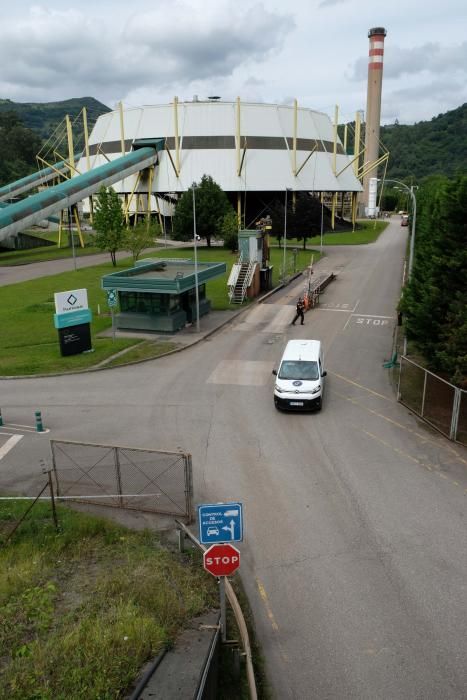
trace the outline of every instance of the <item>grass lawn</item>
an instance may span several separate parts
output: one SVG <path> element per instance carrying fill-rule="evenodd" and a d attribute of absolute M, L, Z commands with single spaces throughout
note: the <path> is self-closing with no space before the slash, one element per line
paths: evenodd
<path fill-rule="evenodd" d="M 131 257 L 118 262 L 116 269 L 108 263 L 33 280 L 0 288 L 0 320 L 2 351 L 0 358 L 0 376 L 16 376 L 77 371 L 94 366 L 124 349 L 136 346 L 131 350 L 108 363 L 110 367 L 134 360 L 155 357 L 174 348 L 173 343 L 143 341 L 135 338 L 120 338 L 113 342 L 111 337 L 97 337 L 101 332 L 111 327 L 111 320 L 107 307 L 106 296 L 100 288 L 101 277 L 115 270 L 129 268 L 132 264 Z M 94 352 L 67 357 L 60 356 L 57 333 L 53 325 L 54 303 L 54 293 L 79 288 L 87 288 L 89 305 L 93 313 L 92 329 Z M 208 248 L 202 245 L 198 249 L 199 261 L 226 262 L 227 275 L 207 283 L 207 297 L 211 300 L 213 310 L 238 309 L 238 306 L 229 304 L 226 282 L 232 265 L 237 259 L 237 255 L 219 247 Z M 362 231 L 333 234 L 325 233 L 324 244 L 351 244 L 372 242 L 386 226 L 387 221 L 361 222 Z M 319 237 L 307 241 L 307 249 L 303 250 L 302 241 L 288 239 L 286 260 L 288 272 L 292 273 L 295 259 L 296 270 L 300 271 L 307 267 L 313 259 L 315 263 L 321 258 L 318 251 L 309 247 L 312 243 L 319 246 Z M 278 285 L 283 259 L 283 249 L 273 245 L 275 238 L 271 237 L 270 257 L 273 268 L 273 286 Z M 193 250 L 166 248 L 147 256 L 153 258 L 193 258 Z M 35 251 L 18 251 L 13 254 L 24 263 Z M 55 249 L 57 253 L 70 253 L 69 249 Z M 37 254 L 47 251 L 38 249 Z"/>
<path fill-rule="evenodd" d="M 68 372 L 90 368 L 126 348 L 136 345 L 140 348 L 113 360 L 112 365 L 123 364 L 132 360 L 158 356 L 173 348 L 173 343 L 151 343 L 133 338 L 121 338 L 113 342 L 111 337 L 97 337 L 100 332 L 111 328 L 111 318 L 109 314 L 105 295 L 100 286 L 102 276 L 116 270 L 130 267 L 133 261 L 129 258 L 118 262 L 116 269 L 110 262 L 92 267 L 83 268 L 8 286 L 0 287 L 0 325 L 1 333 L 0 376 L 16 376 Z M 94 352 L 65 357 L 60 356 L 57 332 L 53 325 L 54 303 L 54 293 L 79 288 L 87 288 L 89 305 L 93 315 L 91 327 Z M 214 310 L 239 308 L 229 304 L 226 282 L 232 265 L 238 257 L 223 248 L 210 248 L 199 246 L 199 261 L 211 261 L 226 262 L 227 274 L 207 284 L 207 295 Z M 192 249 L 169 249 L 158 251 L 150 257 L 193 258 Z M 314 256 L 315 263 L 320 257 L 316 251 L 298 249 L 296 262 L 297 270 L 304 269 Z M 273 266 L 273 285 L 278 283 L 283 250 L 271 247 L 271 262 Z M 292 251 L 287 251 L 287 259 L 290 270 L 293 258 Z"/>
<path fill-rule="evenodd" d="M 374 242 L 385 229 L 389 222 L 382 220 L 366 220 L 364 221 L 358 221 L 358 230 L 354 231 L 351 230 L 342 232 L 324 232 L 323 241 L 323 245 L 357 245 L 366 244 Z M 320 235 L 307 239 L 307 246 L 320 246 Z M 292 245 L 303 248 L 303 241 L 295 239 L 288 239 L 288 247 Z M 275 240 L 273 235 L 272 242 Z"/>
<path fill-rule="evenodd" d="M 18 700 L 37 698 L 43 700 L 66 700 L 73 698 L 112 700 L 125 697 L 146 662 L 156 656 L 163 647 L 173 644 L 178 633 L 194 617 L 218 605 L 217 581 L 203 570 L 200 551 L 188 550 L 183 554 L 164 548 L 155 532 L 135 532 L 108 521 L 62 507 L 58 507 L 59 531 L 55 531 L 49 505 L 38 503 L 8 543 L 4 543 L 5 534 L 0 535 L 0 697 Z M 9 531 L 28 505 L 23 501 L 0 501 L 0 533 Z"/>

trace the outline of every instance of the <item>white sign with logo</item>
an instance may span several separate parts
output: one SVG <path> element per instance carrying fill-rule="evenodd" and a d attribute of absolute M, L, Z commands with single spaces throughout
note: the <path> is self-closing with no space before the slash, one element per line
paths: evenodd
<path fill-rule="evenodd" d="M 87 289 L 78 289 L 80 290 L 75 290 L 57 293 L 54 294 L 55 304 L 55 309 L 57 314 L 61 314 L 88 309 Z"/>

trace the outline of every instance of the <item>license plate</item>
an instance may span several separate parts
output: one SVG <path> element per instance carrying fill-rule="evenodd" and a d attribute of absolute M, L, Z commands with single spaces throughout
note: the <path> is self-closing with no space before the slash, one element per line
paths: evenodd
<path fill-rule="evenodd" d="M 290 401 L 290 405 L 293 406 L 302 406 L 302 408 L 304 404 L 303 402 L 295 401 Z"/>

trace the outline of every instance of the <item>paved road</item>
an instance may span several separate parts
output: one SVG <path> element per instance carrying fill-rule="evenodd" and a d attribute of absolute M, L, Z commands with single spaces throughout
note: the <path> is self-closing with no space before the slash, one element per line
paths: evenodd
<path fill-rule="evenodd" d="M 41 277 L 48 275 L 58 274 L 62 272 L 74 272 L 76 262 L 76 269 L 88 267 L 110 262 L 110 257 L 109 253 L 99 253 L 90 255 L 78 256 L 74 260 L 72 256 L 66 258 L 13 266 L 0 266 L 0 286 L 3 286 Z M 185 243 L 168 239 L 157 239 L 158 246 L 155 248 L 146 249 L 140 257 L 144 258 L 146 256 L 157 250 L 160 255 L 167 248 L 170 255 L 170 249 L 175 248 L 186 248 L 191 249 L 193 246 L 192 242 Z M 131 255 L 127 252 L 123 251 L 116 254 L 117 260 L 126 259 Z M 217 241 L 212 243 L 213 248 L 221 243 Z M 205 243 L 201 242 L 198 247 L 205 247 Z"/>
<path fill-rule="evenodd" d="M 242 544 L 242 578 L 252 605 L 274 695 L 277 700 L 318 698 L 421 699 L 430 700 L 466 698 L 467 571 L 466 538 L 467 453 L 422 425 L 396 401 L 383 360 L 390 357 L 406 232 L 393 222 L 375 245 L 364 247 L 330 248 L 320 266 L 340 273 L 322 297 L 320 308 L 307 313 L 304 327 L 289 327 L 302 281 L 242 315 L 211 338 L 179 354 L 145 364 L 93 374 L 44 379 L 0 381 L 1 402 L 18 424 L 32 422 L 27 418 L 40 404 L 53 437 L 191 451 L 194 460 L 195 501 L 240 500 L 245 507 L 245 540 Z M 274 410 L 272 369 L 279 359 L 287 339 L 294 337 L 320 338 L 324 343 L 329 382 L 323 412 L 311 415 L 282 414 Z M 3 485 L 11 485 L 38 475 L 37 459 L 48 454 L 47 437 L 30 433 L 0 461 Z"/>

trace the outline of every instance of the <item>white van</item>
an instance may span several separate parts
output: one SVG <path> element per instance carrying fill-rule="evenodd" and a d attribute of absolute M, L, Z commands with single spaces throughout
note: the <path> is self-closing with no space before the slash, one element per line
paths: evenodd
<path fill-rule="evenodd" d="M 292 410 L 300 410 L 321 409 L 324 390 L 324 379 L 327 373 L 323 367 L 322 345 L 320 341 L 314 340 L 295 339 L 288 342 L 280 362 L 278 370 L 273 370 L 276 380 L 274 390 L 274 401 L 276 408 Z"/>

